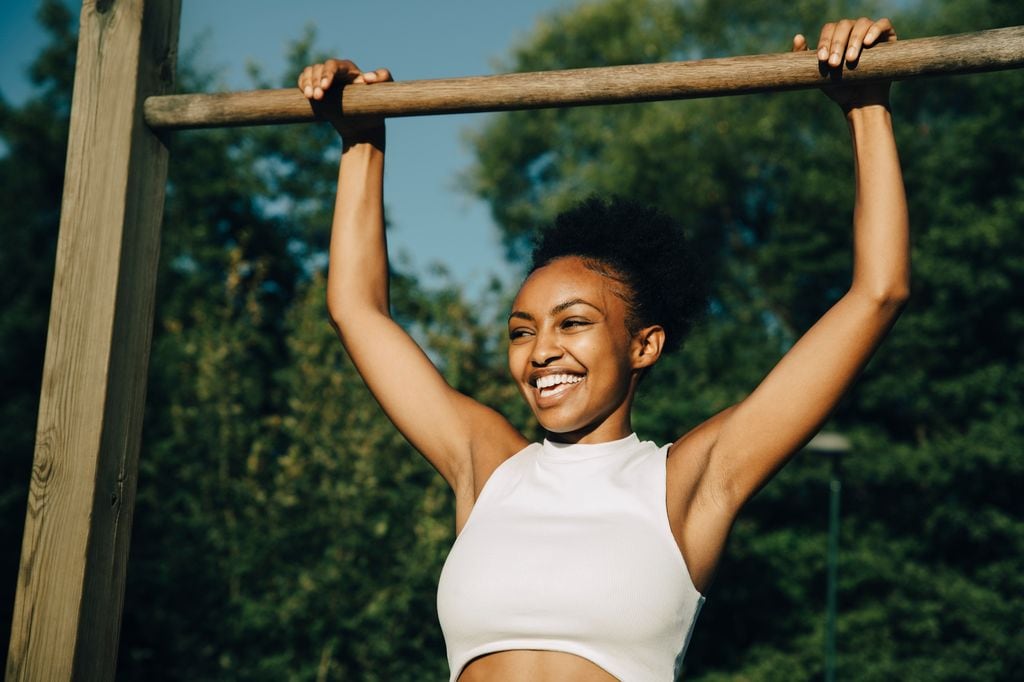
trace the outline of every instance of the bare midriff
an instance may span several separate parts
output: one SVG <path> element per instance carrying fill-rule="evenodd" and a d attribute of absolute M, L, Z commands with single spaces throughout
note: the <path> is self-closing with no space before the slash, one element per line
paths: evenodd
<path fill-rule="evenodd" d="M 587 659 L 569 653 L 537 650 L 510 650 L 485 655 L 471 661 L 463 670 L 457 682 L 561 682 L 617 682 L 617 678 Z"/>

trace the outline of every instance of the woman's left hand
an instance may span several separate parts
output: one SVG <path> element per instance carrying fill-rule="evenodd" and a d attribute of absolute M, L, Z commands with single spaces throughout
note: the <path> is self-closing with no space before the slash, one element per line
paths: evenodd
<path fill-rule="evenodd" d="M 817 46 L 817 56 L 822 70 L 841 74 L 841 68 L 855 69 L 863 51 L 877 44 L 897 41 L 897 35 L 889 19 L 885 18 L 874 20 L 864 17 L 854 20 L 848 19 L 827 23 L 822 27 Z M 888 107 L 889 82 L 875 82 L 824 86 L 823 91 L 846 112 L 858 107 L 877 104 Z M 806 38 L 798 33 L 793 40 L 793 51 L 803 51 L 808 49 Z"/>
<path fill-rule="evenodd" d="M 339 105 L 340 99 L 324 100 L 327 93 L 334 88 L 355 84 L 369 85 L 375 83 L 390 82 L 394 79 L 388 69 L 379 69 L 372 71 L 363 71 L 351 61 L 346 59 L 329 59 L 324 62 L 307 66 L 299 75 L 297 84 L 316 112 L 331 122 L 342 137 L 346 145 L 361 141 L 374 140 L 381 140 L 384 127 L 384 118 L 372 116 L 343 116 Z"/>

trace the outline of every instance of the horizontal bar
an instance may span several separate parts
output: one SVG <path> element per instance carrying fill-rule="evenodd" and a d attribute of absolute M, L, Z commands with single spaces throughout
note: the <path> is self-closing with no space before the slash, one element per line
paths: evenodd
<path fill-rule="evenodd" d="M 695 98 L 820 87 L 837 76 L 821 72 L 815 52 L 783 53 L 677 62 L 401 82 L 346 86 L 341 92 L 342 111 L 347 115 L 415 116 Z M 856 67 L 842 71 L 843 81 L 896 80 L 928 76 L 1002 70 L 1024 67 L 1024 25 L 977 32 L 901 41 L 877 46 L 865 51 Z M 145 103 L 145 120 L 152 128 L 161 130 L 309 122 L 320 120 L 298 88 L 213 94 L 187 94 L 149 97 Z"/>

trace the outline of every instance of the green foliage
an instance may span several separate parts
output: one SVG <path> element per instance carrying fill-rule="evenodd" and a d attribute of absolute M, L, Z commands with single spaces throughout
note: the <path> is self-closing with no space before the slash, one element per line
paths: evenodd
<path fill-rule="evenodd" d="M 915 272 L 912 303 L 857 388 L 838 410 L 833 426 L 853 436 L 855 451 L 846 463 L 840 606 L 840 676 L 852 679 L 1011 679 L 1019 668 L 1024 607 L 1020 582 L 1024 521 L 1012 493 L 1022 487 L 1024 432 L 1021 428 L 1021 311 L 1014 284 L 1022 280 L 1021 216 L 1023 73 L 1005 73 L 898 84 L 892 98 L 911 204 Z M 657 204 L 687 224 L 712 272 L 714 299 L 706 324 L 694 334 L 681 354 L 663 361 L 641 389 L 634 422 L 640 432 L 663 442 L 747 394 L 790 342 L 842 293 L 849 279 L 849 227 L 853 187 L 848 137 L 840 114 L 817 92 L 700 101 L 515 113 L 492 118 L 473 138 L 478 160 L 466 184 L 490 203 L 513 259 L 524 254 L 534 227 L 591 192 L 620 194 Z M 755 499 L 738 523 L 687 655 L 687 677 L 698 679 L 809 680 L 822 675 L 826 485 L 825 464 L 807 454 L 792 464 Z M 822 3 L 607 1 L 554 15 L 516 51 L 511 70 L 539 70 L 786 49 L 788 37 L 799 30 L 813 36 L 824 15 Z M 895 21 L 904 38 L 1024 23 L 1024 13 L 1006 4 L 978 1 L 912 7 Z M 847 8 L 849 14 L 874 13 L 864 6 Z"/>
<path fill-rule="evenodd" d="M 420 679 L 440 676 L 445 665 L 432 588 L 451 540 L 452 505 L 445 484 L 393 429 L 362 384 L 326 321 L 322 272 L 339 146 L 331 130 L 277 128 L 185 134 L 175 139 L 164 230 L 165 240 L 138 501 L 121 648 L 120 675 L 129 679 Z M 465 351 L 481 341 L 479 325 L 453 290 L 419 293 L 415 278 L 397 274 L 394 289 L 396 314 L 422 334 L 456 384 L 484 380 L 487 368 Z M 309 35 L 293 49 L 295 65 L 310 62 Z M 199 75 L 185 72 L 183 89 L 194 89 Z"/>
<path fill-rule="evenodd" d="M 362 385 L 327 323 L 322 279 L 338 145 L 330 128 L 273 128 L 177 134 L 173 141 L 147 407 L 119 663 L 122 680 L 400 680 L 444 678 L 446 669 L 434 605 L 435 581 L 452 538 L 452 499 L 444 483 L 393 429 Z M 1018 499 L 1024 483 L 1023 314 L 1014 295 L 1024 264 L 1017 226 L 1024 223 L 1021 113 L 1024 73 L 1006 73 L 899 84 L 893 102 L 913 215 L 915 280 L 911 305 L 832 425 L 851 435 L 855 451 L 841 463 L 844 486 L 839 605 L 839 674 L 843 679 L 1010 680 L 1024 667 L 1024 524 Z M 615 192 L 660 205 L 688 226 L 713 279 L 714 299 L 708 318 L 677 355 L 663 361 L 642 386 L 634 422 L 641 435 L 663 442 L 745 396 L 798 334 L 830 304 L 848 282 L 851 161 L 842 117 L 816 92 L 509 114 L 494 117 L 473 136 L 478 160 L 466 183 L 491 204 L 512 259 L 521 259 L 535 226 L 586 194 Z M 53 262 L 74 50 L 73 21 L 60 2 L 43 2 L 40 16 L 54 38 L 31 70 L 40 94 L 17 108 L 0 101 L 0 136 L 8 152 L 0 160 L 0 276 L 7 299 L 0 313 L 0 444 L 0 544 L 14 549 L 20 542 Z M 686 659 L 689 680 L 803 680 L 822 676 L 828 461 L 804 454 L 759 494 L 740 518 Z M 815 32 L 827 3 L 604 1 L 550 15 L 510 58 L 508 69 L 535 70 L 785 50 L 792 32 Z M 454 285 L 424 290 L 414 274 L 395 269 L 392 296 L 395 316 L 421 341 L 452 384 L 502 411 L 532 436 L 538 435 L 503 366 L 504 341 L 489 311 L 507 309 L 509 291 L 470 304 Z M 955 0 L 896 16 L 902 38 L 1024 23 L 1021 7 L 988 0 Z M 18 551 L 0 552 L 0 628 L 8 627 Z M 214 78 L 200 69 L 201 51 L 184 59 L 181 89 L 206 90 Z M 289 74 L 314 57 L 309 33 L 294 43 Z M 257 86 L 278 84 L 253 68 Z"/>

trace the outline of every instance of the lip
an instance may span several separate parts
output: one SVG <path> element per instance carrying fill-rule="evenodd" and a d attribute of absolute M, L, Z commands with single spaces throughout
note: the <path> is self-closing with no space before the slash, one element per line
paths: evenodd
<path fill-rule="evenodd" d="M 548 408 L 556 406 L 562 402 L 574 391 L 586 381 L 586 374 L 582 374 L 575 372 L 558 371 L 554 372 L 549 372 L 537 373 L 536 376 L 531 376 L 530 382 L 535 402 L 538 408 Z M 540 389 L 536 387 L 537 379 L 552 374 L 570 374 L 581 377 L 581 381 L 574 383 L 566 383 L 558 385 L 553 392 L 542 394 Z"/>
<path fill-rule="evenodd" d="M 586 378 L 586 372 L 558 367 L 553 367 L 536 370 L 530 373 L 527 384 L 536 390 L 537 382 L 542 377 L 561 374 L 566 374 Z"/>

